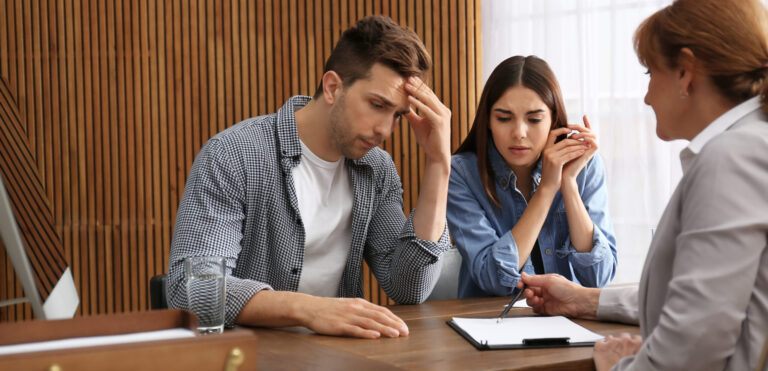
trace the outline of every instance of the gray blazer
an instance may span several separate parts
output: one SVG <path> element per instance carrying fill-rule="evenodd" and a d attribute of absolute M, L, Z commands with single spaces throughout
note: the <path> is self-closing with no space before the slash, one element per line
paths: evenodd
<path fill-rule="evenodd" d="M 614 370 L 752 370 L 756 367 L 768 330 L 768 118 L 758 109 L 744 116 L 726 131 L 712 138 L 692 161 L 671 198 L 661 219 L 647 255 L 639 287 L 607 288 L 601 294 L 597 317 L 607 320 L 639 323 L 645 341 L 636 356 L 624 358 Z"/>

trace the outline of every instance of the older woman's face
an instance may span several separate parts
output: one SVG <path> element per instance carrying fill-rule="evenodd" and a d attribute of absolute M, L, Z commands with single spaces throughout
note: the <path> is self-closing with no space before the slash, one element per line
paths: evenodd
<path fill-rule="evenodd" d="M 644 102 L 653 108 L 656 118 L 656 133 L 659 138 L 666 141 L 683 138 L 682 134 L 679 129 L 683 127 L 683 120 L 685 119 L 684 110 L 687 97 L 685 92 L 680 91 L 678 82 L 677 69 L 671 69 L 664 66 L 649 68 L 650 79 L 647 92 Z"/>

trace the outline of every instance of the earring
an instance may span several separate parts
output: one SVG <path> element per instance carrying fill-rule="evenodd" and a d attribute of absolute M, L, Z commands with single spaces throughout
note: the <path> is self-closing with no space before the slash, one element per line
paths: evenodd
<path fill-rule="evenodd" d="M 688 98 L 688 93 L 683 93 L 682 89 L 679 93 L 679 97 L 682 99 L 684 99 Z"/>

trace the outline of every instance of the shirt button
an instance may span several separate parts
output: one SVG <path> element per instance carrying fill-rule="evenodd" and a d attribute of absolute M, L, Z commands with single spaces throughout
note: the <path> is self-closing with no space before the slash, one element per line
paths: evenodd
<path fill-rule="evenodd" d="M 501 185 L 504 187 L 506 187 L 508 183 L 507 179 L 505 178 L 501 180 Z"/>
<path fill-rule="evenodd" d="M 296 274 L 298 274 L 299 270 L 298 268 L 293 268 L 291 271 L 291 273 L 295 275 Z"/>
<path fill-rule="evenodd" d="M 550 250 L 549 248 L 545 250 L 545 254 L 550 255 L 551 253 L 551 248 Z"/>

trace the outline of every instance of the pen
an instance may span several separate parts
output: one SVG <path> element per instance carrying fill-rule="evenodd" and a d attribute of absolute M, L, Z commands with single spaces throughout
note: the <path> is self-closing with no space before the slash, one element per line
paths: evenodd
<path fill-rule="evenodd" d="M 512 299 L 504 310 L 500 315 L 497 320 L 497 323 L 502 323 L 503 319 L 507 314 L 514 304 L 520 297 L 526 288 L 525 283 L 522 288 Z"/>

